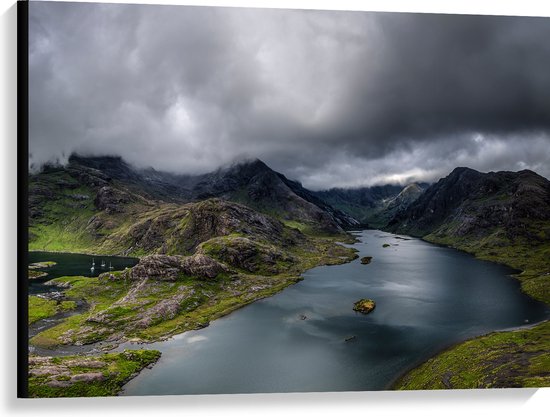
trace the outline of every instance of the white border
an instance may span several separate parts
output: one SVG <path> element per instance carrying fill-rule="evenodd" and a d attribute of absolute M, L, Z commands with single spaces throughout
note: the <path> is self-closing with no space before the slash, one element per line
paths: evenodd
<path fill-rule="evenodd" d="M 122 3 L 145 4 L 186 5 L 218 6 L 229 7 L 252 7 L 298 9 L 317 9 L 332 10 L 406 12 L 439 13 L 501 15 L 524 16 L 550 16 L 550 3 L 546 0 L 464 0 L 460 1 L 424 0 L 191 0 L 187 1 L 177 0 L 136 0 L 132 1 L 116 0 L 99 0 L 98 3 Z M 69 2 L 85 2 L 88 0 L 55 0 Z"/>
<path fill-rule="evenodd" d="M 118 416 L 130 414 L 135 416 L 164 415 L 218 415 L 231 416 L 254 415 L 279 416 L 283 414 L 332 416 L 337 415 L 402 416 L 433 416 L 494 415 L 505 416 L 519 413 L 547 413 L 550 405 L 550 389 L 522 389 L 455 391 L 335 393 L 199 396 L 174 396 L 90 399 L 36 400 L 19 400 L 15 398 L 16 312 L 15 294 L 16 260 L 16 175 L 16 13 L 15 0 L 0 1 L 0 85 L 2 99 L 0 103 L 0 127 L 2 131 L 0 155 L 0 189 L 2 193 L 0 200 L 0 293 L 2 297 L 0 315 L 4 321 L 2 327 L 0 393 L 2 415 L 55 416 L 69 415 L 73 417 L 92 416 Z M 130 3 L 207 5 L 224 6 L 349 10 L 392 11 L 542 16 L 550 16 L 550 1 L 524 0 L 520 1 L 502 0 L 455 1 L 399 0 L 293 0 L 269 0 L 146 1 L 136 0 Z M 112 0 L 104 3 L 129 3 L 122 1 Z"/>

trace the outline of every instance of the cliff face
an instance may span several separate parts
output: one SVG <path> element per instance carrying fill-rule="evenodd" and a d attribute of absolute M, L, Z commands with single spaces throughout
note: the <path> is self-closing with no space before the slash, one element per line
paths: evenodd
<path fill-rule="evenodd" d="M 414 202 L 405 210 L 397 214 L 390 222 L 389 229 L 401 233 L 423 236 L 433 233 L 442 237 L 466 237 L 481 238 L 497 231 L 508 239 L 526 238 L 536 242 L 542 238 L 536 225 L 539 221 L 543 223 L 550 221 L 550 182 L 532 171 L 481 173 L 468 168 L 456 168 L 452 173 L 431 186 Z"/>

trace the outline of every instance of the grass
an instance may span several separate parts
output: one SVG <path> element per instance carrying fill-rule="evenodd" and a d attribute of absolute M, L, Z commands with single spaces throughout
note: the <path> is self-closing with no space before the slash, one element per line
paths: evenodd
<path fill-rule="evenodd" d="M 36 296 L 28 296 L 29 304 L 29 314 L 28 323 L 31 324 L 40 320 L 51 317 L 61 312 L 72 310 L 76 308 L 76 301 L 59 301 L 46 299 Z"/>
<path fill-rule="evenodd" d="M 532 328 L 506 332 L 497 332 L 464 342 L 441 353 L 413 370 L 397 381 L 394 388 L 402 390 L 411 389 L 461 389 L 484 388 L 523 387 L 544 387 L 550 385 L 550 322 L 547 321 Z"/>
<path fill-rule="evenodd" d="M 29 250 L 68 251 L 80 251 L 89 248 L 93 243 L 93 239 L 86 229 L 88 221 L 94 214 L 93 200 L 95 195 L 91 189 L 80 185 L 67 173 L 60 171 L 48 173 L 47 178 L 30 180 L 29 188 L 29 197 L 42 191 L 51 197 L 40 199 L 39 208 L 42 214 L 37 218 L 30 218 L 29 237 Z M 70 185 L 75 188 L 68 188 L 55 185 L 60 182 Z M 84 197 L 80 200 L 75 200 L 75 195 Z"/>
<path fill-rule="evenodd" d="M 150 366 L 158 360 L 161 354 L 154 350 L 134 350 L 117 353 L 111 353 L 95 356 L 36 357 L 30 356 L 29 361 L 29 396 L 37 398 L 66 397 L 87 397 L 110 396 L 116 395 L 127 382 L 146 366 Z"/>

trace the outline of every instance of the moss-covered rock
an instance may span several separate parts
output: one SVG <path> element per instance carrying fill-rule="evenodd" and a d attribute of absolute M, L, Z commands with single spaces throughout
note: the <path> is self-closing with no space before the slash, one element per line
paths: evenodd
<path fill-rule="evenodd" d="M 373 311 L 376 306 L 376 302 L 370 299 L 362 299 L 354 303 L 354 305 L 353 310 L 364 314 L 368 314 Z"/>
<path fill-rule="evenodd" d="M 103 354 L 98 356 L 76 356 L 54 357 L 29 356 L 29 396 L 37 398 L 58 397 L 88 397 L 116 395 L 121 389 L 123 385 L 135 376 L 145 367 L 150 366 L 158 360 L 161 354 L 155 350 L 125 350 L 124 352 Z"/>
<path fill-rule="evenodd" d="M 198 253 L 204 253 L 217 259 L 235 268 L 251 273 L 258 273 L 270 275 L 278 274 L 288 268 L 288 265 L 296 261 L 294 257 L 282 249 L 270 244 L 260 242 L 251 238 L 239 236 L 227 236 L 218 238 L 211 239 L 201 244 L 198 249 Z"/>
<path fill-rule="evenodd" d="M 45 277 L 49 274 L 47 273 L 42 271 L 38 271 L 33 269 L 28 269 L 28 273 L 27 275 L 28 279 L 37 279 Z"/>
<path fill-rule="evenodd" d="M 371 256 L 366 256 L 361 258 L 361 264 L 370 264 L 372 260 L 373 257 Z"/>
<path fill-rule="evenodd" d="M 180 276 L 184 275 L 207 279 L 211 279 L 215 278 L 222 273 L 228 272 L 228 267 L 203 254 L 199 253 L 191 256 L 185 256 L 175 255 L 171 256 L 163 255 L 150 255 L 142 258 L 137 265 L 123 273 L 120 277 L 138 281 L 148 279 L 166 281 L 176 281 Z"/>

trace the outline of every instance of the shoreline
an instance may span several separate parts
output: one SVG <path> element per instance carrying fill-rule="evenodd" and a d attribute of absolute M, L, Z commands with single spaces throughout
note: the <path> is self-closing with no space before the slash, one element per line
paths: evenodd
<path fill-rule="evenodd" d="M 28 253 L 52 253 L 59 254 L 78 255 L 95 256 L 102 257 L 100 256 L 117 258 L 136 259 L 141 259 L 142 257 L 133 256 L 117 255 L 101 254 L 84 252 L 78 251 L 79 252 L 71 251 L 67 251 L 45 250 L 30 250 L 29 248 Z M 143 255 L 146 256 L 148 255 Z"/>
<path fill-rule="evenodd" d="M 98 356 L 108 353 L 116 353 L 121 345 L 125 343 L 134 343 L 140 345 L 140 349 L 148 349 L 148 345 L 168 340 L 173 337 L 187 332 L 193 330 L 199 330 L 210 325 L 211 322 L 220 318 L 227 316 L 233 312 L 249 305 L 256 301 L 270 297 L 281 292 L 286 288 L 299 282 L 304 279 L 303 274 L 307 271 L 322 266 L 338 265 L 351 262 L 357 258 L 356 253 L 356 249 L 353 252 L 338 260 L 332 258 L 333 263 L 329 260 L 325 261 L 329 263 L 319 263 L 300 270 L 298 274 L 282 275 L 281 282 L 267 289 L 267 293 L 260 294 L 256 297 L 251 299 L 237 305 L 231 305 L 224 309 L 213 314 L 205 325 L 183 329 L 179 329 L 175 332 L 158 337 L 153 340 L 146 340 L 134 338 L 130 338 L 123 336 L 114 340 L 106 340 L 97 342 L 87 345 L 57 345 L 51 349 L 39 346 L 30 345 L 39 352 L 40 356 L 44 355 L 52 357 L 60 357 L 73 355 L 75 354 L 85 356 Z M 28 252 L 43 253 L 64 253 L 74 255 L 80 255 L 93 256 L 90 254 L 81 252 L 53 251 L 40 251 L 37 250 Z M 335 245 L 350 249 L 346 246 L 351 246 L 360 241 L 355 239 L 354 243 L 350 244 L 343 242 L 332 241 Z M 113 257 L 129 258 L 131 257 L 116 255 L 98 255 Z M 63 353 L 63 347 L 69 348 L 69 351 Z M 322 241 L 330 241 L 330 239 L 322 238 Z M 141 373 L 140 371 L 130 379 L 132 379 Z M 132 259 L 142 259 L 134 257 Z"/>
<path fill-rule="evenodd" d="M 303 280 L 302 275 L 286 281 L 282 287 L 273 287 L 277 290 L 265 295 L 262 295 L 237 306 L 229 307 L 225 310 L 222 311 L 211 320 L 210 319 L 206 326 L 185 329 L 179 332 L 162 336 L 154 340 L 147 340 L 132 338 L 128 339 L 124 337 L 114 340 L 96 342 L 86 345 L 57 345 L 51 351 L 47 356 L 66 356 L 66 354 L 56 354 L 62 347 L 86 349 L 86 346 L 92 347 L 90 349 L 95 349 L 97 344 L 105 343 L 110 345 L 103 348 L 100 348 L 103 353 L 114 351 L 123 343 L 137 343 L 143 345 L 151 344 L 168 340 L 171 338 L 189 331 L 197 330 L 209 326 L 211 322 L 218 319 L 226 316 L 239 309 L 249 305 L 256 301 L 270 297 L 282 291 L 286 288 Z M 41 350 L 51 350 L 43 347 L 31 345 L 33 348 Z M 39 321 L 51 319 L 52 318 L 46 318 Z M 325 265 L 317 265 L 321 267 Z M 316 266 L 307 270 L 317 267 Z"/>
<path fill-rule="evenodd" d="M 400 391 L 400 389 L 396 387 L 408 374 L 421 366 L 430 360 L 452 350 L 463 343 L 487 337 L 491 335 L 498 334 L 512 333 L 524 330 L 529 330 L 545 323 L 550 322 L 550 313 L 549 317 L 538 322 L 499 330 L 490 331 L 477 336 L 469 337 L 461 341 L 457 341 L 442 349 L 438 350 L 435 354 L 431 355 L 426 359 L 420 361 L 410 366 L 389 382 L 383 390 Z"/>
<path fill-rule="evenodd" d="M 496 334 L 502 334 L 511 333 L 523 330 L 528 330 L 550 321 L 550 317 L 535 323 L 527 323 L 523 325 L 500 330 L 487 332 L 478 336 L 470 337 L 458 342 L 452 344 L 447 347 L 437 351 L 434 355 L 429 356 L 428 358 L 409 367 L 401 373 L 387 385 L 385 389 L 396 391 L 400 391 L 396 386 L 409 374 L 429 361 L 445 353 L 450 351 L 467 342 L 476 340 Z M 512 279 L 518 282 L 520 292 L 533 300 L 542 303 L 550 308 L 550 303 L 538 299 L 524 290 L 521 279 L 518 277 L 526 271 L 516 268 L 504 262 L 500 262 L 481 258 L 477 256 L 473 253 L 453 246 L 448 244 L 433 242 L 422 237 L 407 235 L 403 235 L 434 245 L 444 248 L 450 248 L 466 254 L 473 257 L 478 260 L 504 266 L 516 271 L 508 275 Z"/>
<path fill-rule="evenodd" d="M 408 367 L 401 372 L 386 385 L 382 390 L 389 390 L 398 391 L 396 387 L 405 376 L 428 361 L 442 354 L 451 350 L 468 341 L 482 338 L 497 333 L 509 333 L 533 328 L 546 322 L 550 321 L 550 317 L 535 323 L 530 323 L 506 329 L 490 331 L 479 335 L 466 338 L 460 341 L 455 342 L 444 348 L 438 350 L 424 359 Z M 139 345 L 144 349 L 151 344 L 168 340 L 176 336 L 187 332 L 190 330 L 199 330 L 194 328 L 190 328 L 179 332 L 159 337 L 158 339 L 152 340 L 135 340 L 124 338 L 124 337 L 115 341 L 103 342 L 109 345 L 104 347 L 98 352 L 94 352 L 91 356 L 100 355 L 104 353 L 111 353 L 116 352 L 122 344 L 127 343 Z M 270 297 L 281 292 L 287 287 L 303 280 L 303 274 L 312 269 L 322 266 L 331 266 L 324 264 L 319 264 L 301 271 L 299 276 L 294 280 L 285 281 L 281 286 L 273 287 L 274 291 L 248 301 L 246 303 L 230 307 L 222 311 L 209 321 L 207 326 L 213 321 L 226 316 L 239 309 L 249 305 L 258 300 Z M 517 272 L 507 275 L 511 278 L 521 283 L 517 276 L 523 272 L 503 262 L 497 262 L 480 258 L 469 252 L 452 246 L 429 241 L 416 236 L 398 234 L 378 229 L 363 229 L 366 230 L 376 230 L 396 236 L 405 236 L 408 238 L 417 239 L 429 244 L 459 251 L 464 253 L 478 260 L 506 266 Z M 357 237 L 352 235 L 355 239 L 355 243 L 335 242 L 335 243 L 344 247 L 353 248 L 354 244 L 361 242 Z M 37 251 L 31 252 L 45 252 L 89 255 L 87 253 L 75 252 Z M 524 291 L 520 284 L 520 291 L 535 301 L 542 302 Z M 349 263 L 356 259 L 351 258 L 342 263 Z M 347 233 L 361 232 L 364 230 L 354 230 Z M 102 256 L 125 257 L 114 255 L 99 255 Z M 55 350 L 50 356 L 56 356 Z M 119 392 L 123 392 L 123 387 Z"/>
<path fill-rule="evenodd" d="M 149 345 L 159 342 L 166 341 L 176 336 L 192 331 L 200 330 L 202 328 L 209 326 L 212 321 L 225 317 L 236 311 L 262 299 L 268 298 L 281 292 L 288 287 L 297 283 L 304 279 L 302 275 L 294 279 L 286 281 L 283 286 L 277 287 L 273 292 L 248 301 L 248 302 L 227 309 L 222 311 L 205 326 L 197 328 L 190 328 L 176 333 L 163 336 L 151 341 L 141 340 L 134 340 L 123 337 L 116 340 L 103 341 L 81 346 L 74 345 L 59 345 L 50 350 L 42 347 L 33 346 L 31 347 L 40 353 L 31 353 L 34 355 L 50 357 L 65 357 L 73 355 L 88 357 L 99 357 L 105 354 L 114 353 L 119 353 L 119 347 L 125 343 L 135 344 L 139 346 L 137 350 L 149 350 Z M 160 356 L 155 362 L 131 375 L 113 396 L 119 396 L 123 391 L 126 384 L 138 376 L 146 369 L 152 368 L 160 360 Z M 302 274 L 311 269 L 321 266 L 330 266 L 328 265 L 317 265 L 303 271 Z M 60 351 L 63 346 L 73 350 L 65 352 Z M 346 263 L 353 261 L 355 259 L 349 259 Z M 103 342 L 106 346 L 100 346 Z M 31 356 L 30 350 L 27 356 Z"/>

